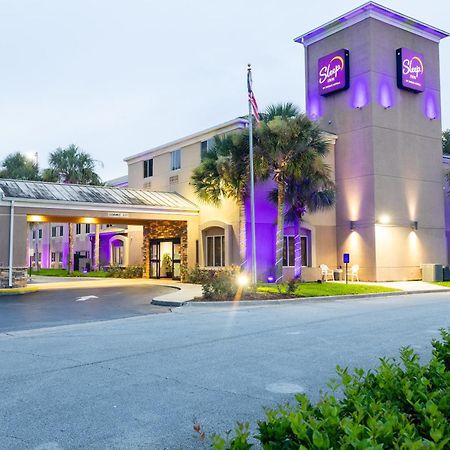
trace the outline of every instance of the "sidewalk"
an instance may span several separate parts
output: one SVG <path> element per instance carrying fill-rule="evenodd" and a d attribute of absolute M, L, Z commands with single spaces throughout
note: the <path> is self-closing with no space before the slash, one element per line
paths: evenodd
<path fill-rule="evenodd" d="M 353 282 L 350 284 L 358 284 L 380 286 L 397 289 L 410 293 L 418 292 L 424 292 L 444 290 L 448 290 L 449 288 L 442 286 L 426 282 L 420 281 L 397 281 L 395 282 Z M 345 283 L 345 281 L 339 281 L 339 283 Z"/>

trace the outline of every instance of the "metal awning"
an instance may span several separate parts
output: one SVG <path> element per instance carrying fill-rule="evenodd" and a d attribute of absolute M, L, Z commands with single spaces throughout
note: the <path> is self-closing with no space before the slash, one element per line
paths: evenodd
<path fill-rule="evenodd" d="M 53 183 L 4 179 L 0 179 L 0 199 L 6 201 L 15 201 L 19 203 L 38 203 L 42 208 L 52 204 L 77 205 L 89 208 L 97 206 L 122 207 L 133 209 L 137 208 L 150 211 L 154 209 L 175 211 L 198 212 L 199 207 L 176 192 L 159 192 L 140 189 L 118 188 L 107 186 L 97 186 Z"/>

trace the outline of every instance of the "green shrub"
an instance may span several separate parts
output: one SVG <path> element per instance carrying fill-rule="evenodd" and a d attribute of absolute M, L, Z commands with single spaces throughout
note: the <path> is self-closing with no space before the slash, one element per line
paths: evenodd
<path fill-rule="evenodd" d="M 109 268 L 109 272 L 113 278 L 142 278 L 143 274 L 143 270 L 142 266 L 127 266 L 123 267 L 119 266 L 112 266 Z"/>
<path fill-rule="evenodd" d="M 264 449 L 440 449 L 450 449 L 450 332 L 442 330 L 442 341 L 433 340 L 432 360 L 426 365 L 420 365 L 418 355 L 409 347 L 401 349 L 401 363 L 391 359 L 383 359 L 376 370 L 366 372 L 362 369 L 357 369 L 351 374 L 347 369 L 337 368 L 340 381 L 332 381 L 329 385 L 333 393 L 323 395 L 317 404 L 312 404 L 305 395 L 297 395 L 295 405 L 286 404 L 275 409 L 266 409 L 266 419 L 258 422 L 258 434 L 254 437 Z M 213 436 L 212 447 L 218 449 L 246 450 L 250 448 L 248 426 L 240 425 L 231 436 Z M 341 390 L 340 400 L 336 394 L 337 390 Z"/>
<path fill-rule="evenodd" d="M 238 287 L 236 279 L 239 269 L 234 267 L 216 270 L 204 270 L 201 283 L 202 285 L 203 298 L 213 300 L 232 300 L 237 292 Z"/>
<path fill-rule="evenodd" d="M 202 284 L 208 277 L 209 270 L 205 269 L 201 269 L 197 264 L 193 269 L 185 268 L 181 269 L 183 281 L 187 283 L 198 284 Z"/>

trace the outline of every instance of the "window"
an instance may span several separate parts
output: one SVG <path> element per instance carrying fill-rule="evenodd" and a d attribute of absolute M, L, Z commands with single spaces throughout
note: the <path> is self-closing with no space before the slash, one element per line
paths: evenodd
<path fill-rule="evenodd" d="M 284 236 L 283 255 L 283 267 L 291 267 L 295 266 L 295 236 Z M 307 236 L 301 236 L 301 254 L 302 266 L 308 266 L 308 259 Z"/>
<path fill-rule="evenodd" d="M 64 226 L 60 226 L 59 229 L 60 229 L 59 232 L 60 230 L 59 236 L 63 236 L 64 234 Z"/>
<path fill-rule="evenodd" d="M 38 238 L 41 239 L 42 239 L 43 234 L 43 230 L 41 229 L 39 229 L 38 232 Z"/>
<path fill-rule="evenodd" d="M 51 237 L 56 237 L 57 235 L 57 228 L 56 226 L 52 226 L 51 229 Z"/>
<path fill-rule="evenodd" d="M 81 234 L 81 224 L 76 224 L 76 233 L 77 235 Z"/>
<path fill-rule="evenodd" d="M 38 254 L 38 261 L 40 265 L 41 263 L 42 258 L 42 254 L 40 251 Z"/>
<path fill-rule="evenodd" d="M 201 142 L 201 157 L 202 161 L 205 156 L 211 149 L 213 147 L 214 141 L 213 139 L 209 139 Z"/>
<path fill-rule="evenodd" d="M 90 233 L 90 224 L 86 224 L 85 227 L 85 231 L 86 233 Z"/>
<path fill-rule="evenodd" d="M 32 233 L 32 239 L 36 239 L 36 230 L 33 230 Z"/>
<path fill-rule="evenodd" d="M 51 252 L 51 262 L 55 262 L 56 260 L 56 254 L 55 252 Z"/>
<path fill-rule="evenodd" d="M 153 159 L 151 159 L 143 161 L 144 173 L 144 178 L 147 178 L 153 176 Z"/>
<path fill-rule="evenodd" d="M 206 240 L 206 244 L 207 266 L 212 267 L 220 267 L 225 265 L 225 253 L 224 236 L 223 235 L 219 236 L 207 236 Z"/>
<path fill-rule="evenodd" d="M 171 170 L 176 170 L 181 168 L 181 150 L 179 149 L 172 152 L 171 153 Z"/>
<path fill-rule="evenodd" d="M 61 262 L 63 261 L 63 252 L 57 252 L 59 253 L 58 255 L 58 259 L 59 257 L 58 261 Z"/>

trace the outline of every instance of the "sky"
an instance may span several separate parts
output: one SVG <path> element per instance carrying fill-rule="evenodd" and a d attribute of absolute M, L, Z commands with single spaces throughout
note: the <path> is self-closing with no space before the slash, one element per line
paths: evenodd
<path fill-rule="evenodd" d="M 104 180 L 126 175 L 127 167 L 123 158 L 232 119 L 247 112 L 246 83 L 246 63 L 252 63 L 254 91 L 261 109 L 272 103 L 291 101 L 304 109 L 304 55 L 302 46 L 294 42 L 294 38 L 362 4 L 363 0 L 354 1 L 254 0 L 221 2 L 212 0 L 126 0 L 0 0 L 0 46 L 1 64 L 0 103 L 0 161 L 10 152 L 38 153 L 40 166 L 46 167 L 49 153 L 57 148 L 75 144 L 99 161 L 98 172 Z M 383 0 L 383 5 L 450 32 L 450 2 L 442 0 Z M 450 38 L 441 41 L 441 87 L 443 128 L 450 128 L 450 84 L 446 84 L 450 70 Z"/>

